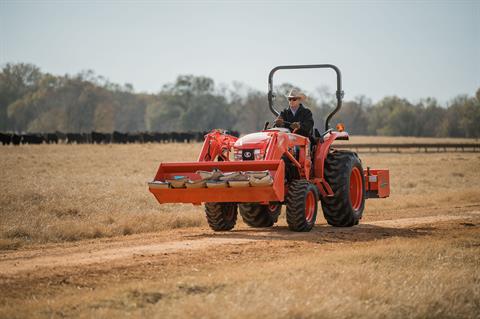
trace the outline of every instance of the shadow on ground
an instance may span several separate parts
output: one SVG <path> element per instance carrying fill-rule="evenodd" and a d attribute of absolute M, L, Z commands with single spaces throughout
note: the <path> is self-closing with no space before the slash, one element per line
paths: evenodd
<path fill-rule="evenodd" d="M 184 238 L 190 239 L 213 238 L 224 238 L 258 240 L 264 241 L 269 240 L 302 241 L 320 244 L 325 243 L 350 242 L 362 242 L 396 237 L 409 238 L 413 238 L 431 234 L 436 229 L 432 227 L 410 228 L 396 228 L 365 224 L 363 225 L 346 228 L 338 228 L 326 225 L 316 225 L 312 231 L 300 233 L 290 231 L 287 226 L 275 226 L 271 228 L 259 228 L 237 229 L 227 232 L 218 232 L 206 233 L 195 235 L 189 235 Z"/>

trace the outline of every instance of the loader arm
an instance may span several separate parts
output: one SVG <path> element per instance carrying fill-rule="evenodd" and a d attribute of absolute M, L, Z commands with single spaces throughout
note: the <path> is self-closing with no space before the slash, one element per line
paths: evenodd
<path fill-rule="evenodd" d="M 208 161 L 214 161 L 218 159 L 222 161 L 228 161 L 232 147 L 238 138 L 234 136 L 226 134 L 220 130 L 214 130 L 209 133 L 205 135 L 205 139 L 198 160 L 199 162 Z"/>

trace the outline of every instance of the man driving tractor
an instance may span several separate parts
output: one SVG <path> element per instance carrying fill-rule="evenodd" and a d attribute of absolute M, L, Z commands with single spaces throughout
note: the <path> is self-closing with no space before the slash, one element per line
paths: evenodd
<path fill-rule="evenodd" d="M 297 134 L 307 137 L 311 136 L 314 123 L 311 111 L 302 104 L 301 102 L 305 100 L 306 98 L 305 94 L 304 94 L 297 89 L 293 88 L 287 97 L 289 103 L 289 107 L 283 110 L 277 118 L 276 118 L 274 123 L 276 127 L 282 127 L 289 128 Z"/>
<path fill-rule="evenodd" d="M 337 151 L 332 144 L 337 140 L 348 140 L 349 133 L 329 127 L 330 118 L 341 109 L 343 94 L 340 68 L 332 64 L 314 64 L 310 65 L 286 65 L 274 67 L 268 75 L 268 107 L 277 118 L 274 123 L 284 129 L 268 129 L 268 121 L 262 131 L 248 134 L 239 138 L 217 130 L 207 134 L 197 162 L 161 163 L 153 181 L 148 183 L 150 191 L 160 203 L 181 203 L 204 204 L 208 224 L 214 231 L 227 231 L 234 228 L 239 212 L 246 224 L 252 227 L 272 227 L 278 220 L 282 206 L 286 206 L 285 212 L 288 228 L 294 231 L 310 231 L 315 225 L 318 211 L 320 207 L 328 224 L 337 227 L 351 227 L 357 225 L 362 217 L 366 198 L 384 198 L 390 195 L 389 171 L 385 169 L 363 169 L 361 161 L 356 153 L 347 150 Z M 332 69 L 336 74 L 336 91 L 337 105 L 326 117 L 322 138 L 310 138 L 313 127 L 312 112 L 301 104 L 305 97 L 298 89 L 291 90 L 288 96 L 289 106 L 280 113 L 273 105 L 273 76 L 276 71 L 290 69 Z M 301 137 L 288 131 L 290 130 L 306 137 Z M 315 128 L 315 137 L 320 137 Z M 312 147 L 313 152 L 308 152 L 308 147 Z"/>

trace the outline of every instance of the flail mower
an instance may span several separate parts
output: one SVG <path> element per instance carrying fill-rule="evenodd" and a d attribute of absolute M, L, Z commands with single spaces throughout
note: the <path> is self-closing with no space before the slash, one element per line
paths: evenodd
<path fill-rule="evenodd" d="M 385 169 L 363 169 L 361 161 L 355 152 L 335 149 L 331 144 L 336 140 L 349 140 L 349 135 L 340 124 L 336 129 L 329 128 L 329 120 L 341 109 L 343 94 L 340 70 L 334 65 L 329 64 L 299 65 L 277 66 L 270 71 L 268 78 L 268 107 L 275 116 L 279 115 L 273 104 L 275 97 L 273 93 L 273 76 L 276 71 L 284 69 L 330 68 L 336 72 L 337 84 L 336 97 L 338 106 L 326 117 L 325 129 L 321 134 L 316 128 L 310 138 L 299 135 L 286 128 L 269 127 L 268 121 L 263 130 L 238 138 L 219 130 L 214 130 L 206 135 L 201 152 L 196 162 L 161 163 L 153 181 L 148 183 L 150 191 L 160 203 L 190 203 L 198 205 L 204 203 L 206 216 L 210 227 L 216 231 L 226 231 L 234 228 L 239 212 L 246 224 L 252 227 L 271 227 L 277 222 L 282 206 L 286 205 L 286 218 L 289 228 L 294 231 L 310 231 L 316 222 L 319 201 L 325 218 L 330 225 L 338 227 L 348 227 L 356 225 L 362 217 L 366 198 L 384 198 L 390 196 L 389 171 Z"/>

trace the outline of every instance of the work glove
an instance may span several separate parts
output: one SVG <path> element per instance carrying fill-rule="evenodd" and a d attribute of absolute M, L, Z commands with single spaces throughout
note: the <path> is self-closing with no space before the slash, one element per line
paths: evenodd
<path fill-rule="evenodd" d="M 274 122 L 274 125 L 278 127 L 278 126 L 282 126 L 284 123 L 284 122 L 283 118 L 279 117 L 277 117 Z"/>
<path fill-rule="evenodd" d="M 301 125 L 300 124 L 299 122 L 293 122 L 290 126 L 290 127 L 292 130 L 299 129 Z"/>

